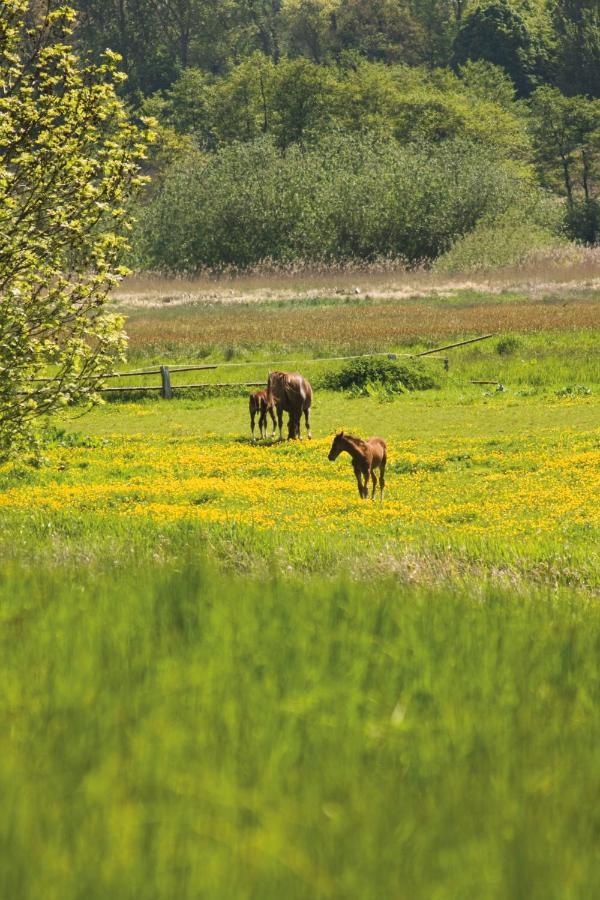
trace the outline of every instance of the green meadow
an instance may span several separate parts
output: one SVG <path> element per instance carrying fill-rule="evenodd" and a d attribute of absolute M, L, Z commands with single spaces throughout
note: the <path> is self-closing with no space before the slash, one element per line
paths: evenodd
<path fill-rule="evenodd" d="M 527 301 L 468 297 L 448 304 L 469 317 L 458 326 L 450 317 L 417 338 L 377 326 L 364 350 L 402 354 L 470 337 L 518 306 L 519 327 L 450 353 L 450 367 L 423 361 L 437 387 L 394 394 L 377 382 L 354 394 L 321 387 L 339 364 L 316 362 L 322 355 L 356 353 L 356 333 L 369 301 L 310 303 L 319 331 L 309 343 L 301 333 L 282 342 L 238 337 L 262 314 L 275 335 L 297 313 L 292 303 L 130 312 L 131 368 L 166 362 L 236 365 L 172 376 L 174 383 L 262 380 L 272 360 L 294 360 L 315 384 L 312 443 L 251 442 L 246 388 L 188 390 L 169 402 L 133 394 L 46 423 L 39 455 L 0 466 L 0 680 L 1 896 L 9 899 L 262 900 L 333 898 L 337 900 L 586 900 L 600 894 L 599 816 L 600 640 L 597 490 L 600 411 L 597 338 L 589 296 L 559 328 L 547 329 Z M 389 442 L 387 493 L 383 506 L 359 501 L 349 460 L 326 461 L 331 437 L 341 427 L 361 435 L 380 434 Z M 437 297 L 425 309 L 443 308 Z"/>
<path fill-rule="evenodd" d="M 0 778 L 2 796 L 0 893 L 6 898 L 256 898 L 353 898 L 586 900 L 600 892 L 598 847 L 600 618 L 597 602 L 565 591 L 499 589 L 483 583 L 440 589 L 409 587 L 393 579 L 357 583 L 342 579 L 239 579 L 188 560 L 173 567 L 99 573 L 77 566 L 49 569 L 2 568 L 2 681 L 3 685 Z"/>

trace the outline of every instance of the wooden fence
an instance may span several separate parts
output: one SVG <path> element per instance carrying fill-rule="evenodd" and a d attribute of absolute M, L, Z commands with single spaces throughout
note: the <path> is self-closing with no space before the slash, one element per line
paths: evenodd
<path fill-rule="evenodd" d="M 107 386 L 99 388 L 100 393 L 118 393 L 159 391 L 163 399 L 172 399 L 175 391 L 203 388 L 252 387 L 265 387 L 265 381 L 200 382 L 173 384 L 170 376 L 181 373 L 253 366 L 274 367 L 284 365 L 296 365 L 296 362 L 266 361 L 246 361 L 235 363 L 222 363 L 191 365 L 161 365 L 125 372 L 116 372 L 98 376 L 98 380 L 117 379 L 155 375 L 160 376 L 160 384 Z M 449 356 L 436 357 L 435 354 L 493 337 L 493 333 L 412 354 L 375 353 L 333 357 L 317 358 L 300 362 L 303 367 L 314 363 L 343 361 L 377 357 L 385 357 L 392 360 L 400 358 L 409 359 L 418 359 L 423 358 L 441 363 L 447 372 L 449 368 Z M 35 381 L 52 382 L 53 378 L 40 378 Z"/>

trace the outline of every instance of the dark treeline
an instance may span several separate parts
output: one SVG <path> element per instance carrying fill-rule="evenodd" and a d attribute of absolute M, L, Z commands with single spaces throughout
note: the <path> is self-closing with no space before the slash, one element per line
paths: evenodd
<path fill-rule="evenodd" d="M 527 95 L 538 85 L 549 82 L 570 95 L 600 96 L 600 10 L 597 0 L 489 0 L 483 3 L 472 0 L 217 0 L 75 0 L 74 5 L 79 11 L 79 37 L 84 46 L 99 55 L 107 46 L 121 54 L 128 77 L 128 92 L 144 96 L 168 87 L 190 66 L 214 75 L 222 75 L 257 50 L 276 63 L 284 57 L 302 57 L 316 63 L 339 63 L 350 54 L 370 61 L 433 68 L 459 65 L 467 60 L 483 59 L 501 66 L 513 80 L 520 95 Z"/>
<path fill-rule="evenodd" d="M 128 78 L 123 89 L 134 112 L 155 117 L 159 136 L 148 165 L 154 179 L 139 211 L 133 260 L 137 266 L 191 272 L 205 266 L 249 266 L 268 258 L 275 261 L 398 258 L 409 262 L 433 260 L 446 253 L 463 260 L 465 240 L 472 254 L 502 259 L 502 241 L 507 239 L 506 263 L 524 255 L 516 243 L 547 247 L 567 238 L 594 243 L 600 236 L 600 5 L 593 0 L 219 0 L 77 0 L 79 49 L 99 57 L 107 46 L 121 54 Z"/>

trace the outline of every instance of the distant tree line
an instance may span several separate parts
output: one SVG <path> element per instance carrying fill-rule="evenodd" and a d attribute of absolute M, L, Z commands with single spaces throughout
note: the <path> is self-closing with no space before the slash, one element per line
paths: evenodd
<path fill-rule="evenodd" d="M 477 227 L 493 241 L 494 216 L 513 215 L 495 203 L 480 203 L 474 215 L 470 196 L 448 198 L 443 177 L 439 182 L 439 209 L 449 216 L 444 228 L 432 224 L 426 204 L 436 205 L 421 173 L 411 181 L 403 176 L 405 160 L 437 171 L 445 158 L 448 178 L 460 190 L 473 192 L 473 160 L 480 160 L 477 196 L 487 196 L 495 177 L 511 182 L 507 197 L 537 195 L 536 203 L 513 207 L 524 240 L 527 233 L 595 242 L 600 238 L 600 5 L 594 0 L 303 0 L 74 0 L 78 11 L 76 37 L 81 52 L 99 58 L 107 46 L 120 54 L 127 81 L 122 89 L 134 115 L 151 115 L 157 120 L 159 137 L 147 167 L 153 181 L 141 208 L 132 257 L 134 264 L 180 271 L 215 265 L 253 264 L 262 254 L 282 260 L 302 254 L 333 259 L 390 255 L 409 260 L 434 258 Z M 405 210 L 418 208 L 433 230 L 408 237 Z M 317 229 L 308 212 L 316 198 L 331 230 Z M 252 183 L 272 219 L 259 222 L 260 212 L 247 187 Z M 358 239 L 355 196 L 362 196 L 364 239 Z M 336 191 L 347 200 L 347 209 L 328 210 Z M 378 173 L 367 192 L 368 166 Z M 388 230 L 373 228 L 377 216 L 388 223 Z M 232 209 L 246 226 L 237 229 Z M 392 228 L 391 209 L 400 218 Z M 250 241 L 247 230 L 258 229 Z"/>
<path fill-rule="evenodd" d="M 512 78 L 520 95 L 527 95 L 537 86 L 549 82 L 566 93 L 600 97 L 600 12 L 597 0 L 380 0 L 218 0 L 79 0 L 74 0 L 79 14 L 78 38 L 83 46 L 100 56 L 107 46 L 123 55 L 130 94 L 144 96 L 169 87 L 186 68 L 193 67 L 214 75 L 222 75 L 256 50 L 277 64 L 283 57 L 304 58 L 316 63 L 339 63 L 350 54 L 369 61 L 433 68 L 453 66 L 481 58 L 502 67 Z"/>

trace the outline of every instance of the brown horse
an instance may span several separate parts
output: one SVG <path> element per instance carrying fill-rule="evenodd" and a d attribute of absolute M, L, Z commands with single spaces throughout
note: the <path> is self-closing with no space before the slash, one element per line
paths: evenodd
<path fill-rule="evenodd" d="M 255 419 L 257 414 L 259 415 L 258 422 L 259 430 L 261 438 L 267 439 L 267 413 L 271 418 L 273 427 L 271 437 L 275 434 L 276 424 L 276 419 L 273 405 L 268 405 L 267 392 L 263 390 L 252 393 L 249 398 L 249 407 L 252 436 L 254 437 Z"/>
<path fill-rule="evenodd" d="M 267 402 L 276 407 L 280 440 L 282 439 L 283 411 L 289 412 L 288 427 L 288 439 L 300 438 L 300 424 L 302 413 L 304 413 L 308 439 L 311 439 L 310 424 L 310 409 L 313 395 L 310 383 L 300 373 L 286 373 L 277 371 L 269 373 L 267 385 Z"/>
<path fill-rule="evenodd" d="M 351 457 L 354 470 L 357 480 L 359 494 L 363 499 L 368 499 L 368 486 L 369 478 L 372 478 L 372 490 L 371 499 L 374 499 L 377 480 L 375 470 L 379 469 L 379 479 L 380 497 L 382 501 L 385 482 L 385 469 L 387 461 L 387 449 L 385 441 L 378 437 L 372 437 L 365 441 L 357 436 L 345 435 L 343 431 L 335 436 L 328 457 L 329 461 L 334 461 L 343 451 L 348 452 Z"/>

